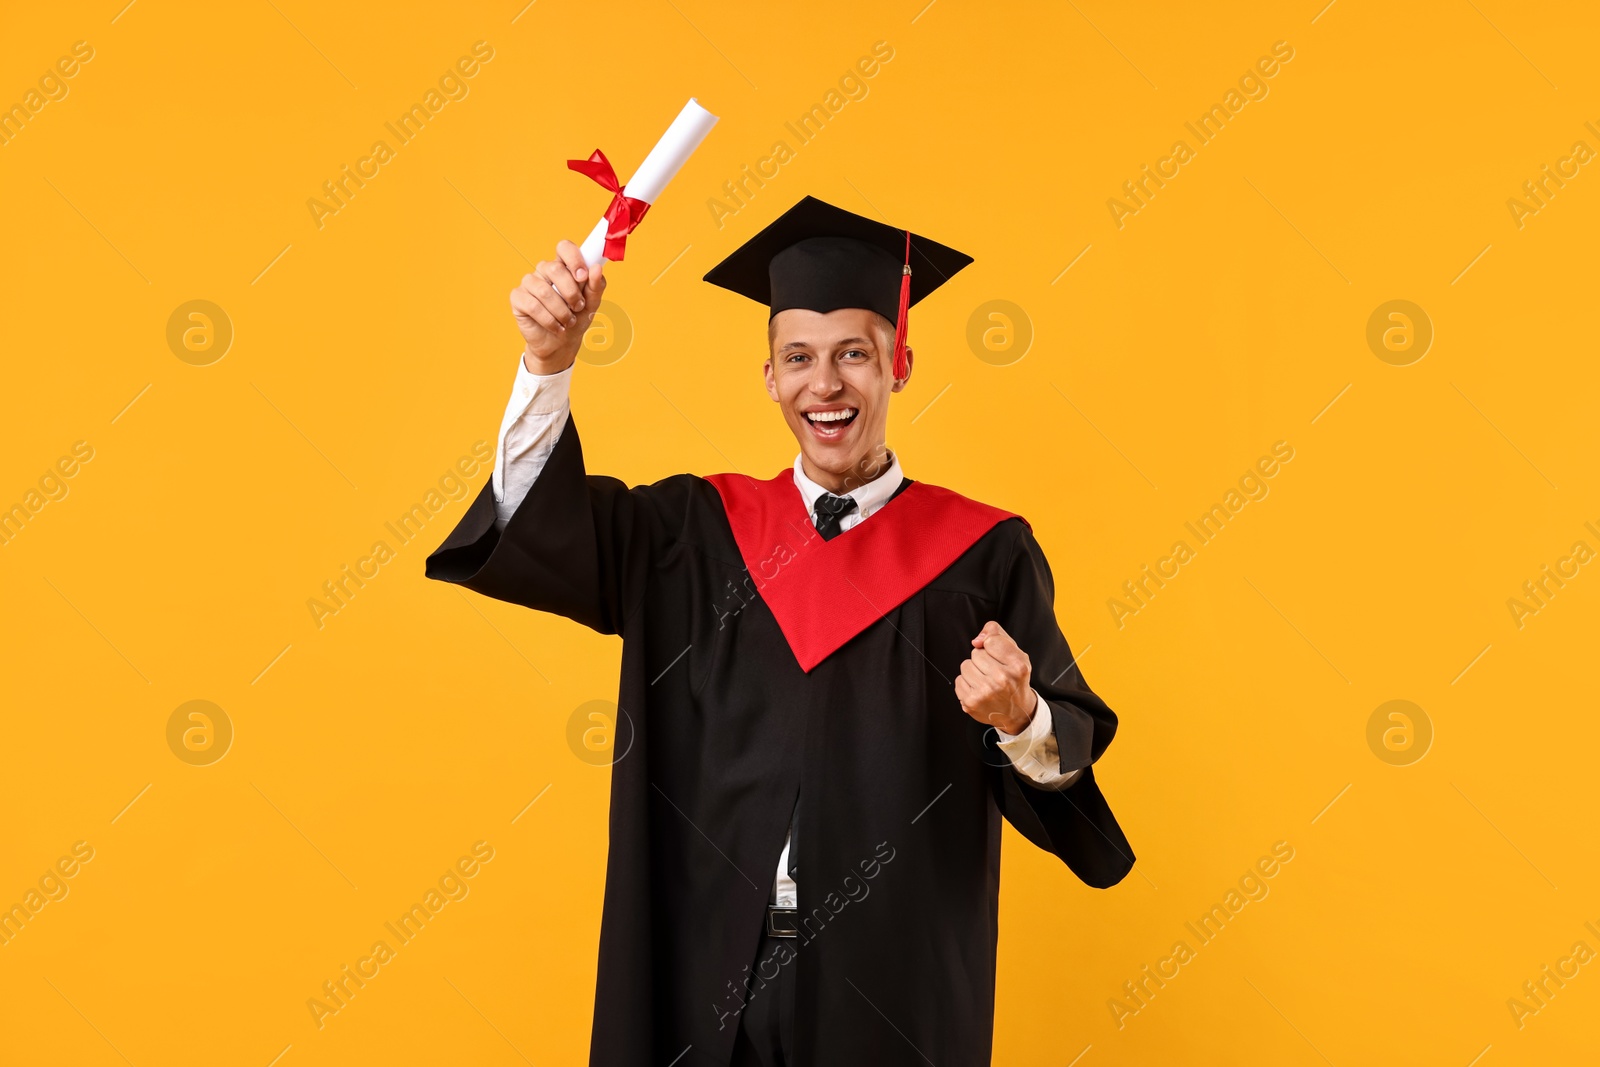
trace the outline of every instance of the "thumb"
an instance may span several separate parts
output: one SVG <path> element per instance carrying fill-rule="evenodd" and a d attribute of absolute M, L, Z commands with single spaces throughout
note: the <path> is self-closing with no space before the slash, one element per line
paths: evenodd
<path fill-rule="evenodd" d="M 587 268 L 587 278 L 583 294 L 586 306 L 590 309 L 594 309 L 599 306 L 606 283 L 603 273 L 605 261 Z"/>

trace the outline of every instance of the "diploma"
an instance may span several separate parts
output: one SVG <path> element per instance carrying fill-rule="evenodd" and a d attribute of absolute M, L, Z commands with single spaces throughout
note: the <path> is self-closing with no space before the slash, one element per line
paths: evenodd
<path fill-rule="evenodd" d="M 618 185 L 615 172 L 599 148 L 586 160 L 568 160 L 569 168 L 584 173 L 614 194 L 611 204 L 580 247 L 584 260 L 591 268 L 604 260 L 622 261 L 626 238 L 717 122 L 718 118 L 690 99 L 625 186 Z"/>

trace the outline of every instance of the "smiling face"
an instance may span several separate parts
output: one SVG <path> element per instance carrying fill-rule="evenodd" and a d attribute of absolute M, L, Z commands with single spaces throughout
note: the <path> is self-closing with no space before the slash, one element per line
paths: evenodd
<path fill-rule="evenodd" d="M 878 313 L 864 309 L 846 308 L 824 313 L 801 309 L 784 310 L 772 317 L 769 329 L 769 358 L 765 365 L 766 385 L 800 446 L 804 473 L 833 493 L 846 493 L 881 474 L 887 464 L 886 431 L 889 397 L 903 388 L 911 373 L 909 348 L 907 379 L 895 380 L 892 375 L 893 325 Z"/>

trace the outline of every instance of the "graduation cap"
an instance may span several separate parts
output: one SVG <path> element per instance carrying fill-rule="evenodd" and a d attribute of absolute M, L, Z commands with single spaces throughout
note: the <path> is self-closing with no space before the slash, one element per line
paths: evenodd
<path fill-rule="evenodd" d="M 842 209 L 808 195 L 712 268 L 703 280 L 770 306 L 769 319 L 780 311 L 799 308 L 825 313 L 844 308 L 861 308 L 877 312 L 895 324 L 893 375 L 902 379 L 908 371 L 906 347 L 908 309 L 973 261 L 972 257 L 934 241 Z"/>

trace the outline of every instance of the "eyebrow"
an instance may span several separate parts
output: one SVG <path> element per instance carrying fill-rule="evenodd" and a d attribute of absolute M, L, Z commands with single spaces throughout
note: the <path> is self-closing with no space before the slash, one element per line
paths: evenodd
<path fill-rule="evenodd" d="M 867 344 L 874 344 L 868 337 L 848 337 L 835 342 L 836 346 Z M 779 351 L 782 352 L 797 348 L 808 348 L 812 347 L 810 343 L 805 341 L 791 341 L 780 347 Z"/>

